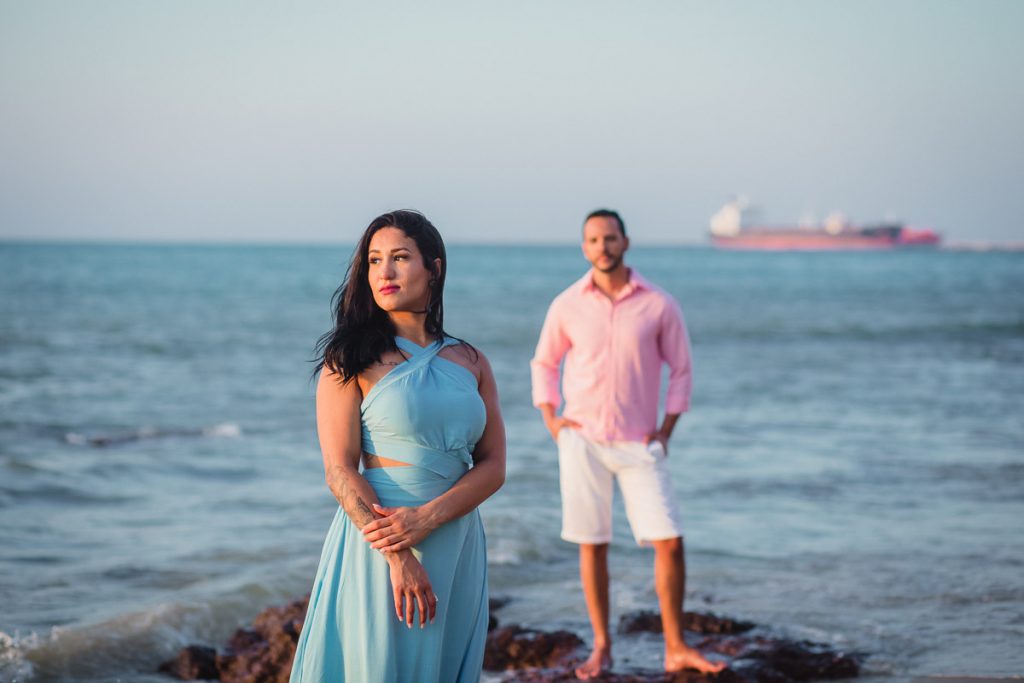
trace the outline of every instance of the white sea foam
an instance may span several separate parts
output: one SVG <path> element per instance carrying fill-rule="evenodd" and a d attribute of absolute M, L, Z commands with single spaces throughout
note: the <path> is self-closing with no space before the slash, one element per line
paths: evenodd
<path fill-rule="evenodd" d="M 0 683 L 29 680 L 34 674 L 45 678 L 71 670 L 82 676 L 101 676 L 110 671 L 142 671 L 155 670 L 156 663 L 172 656 L 176 649 L 218 629 L 211 625 L 218 620 L 211 605 L 162 604 L 146 610 L 122 615 L 93 624 L 55 627 L 46 635 L 33 634 L 27 637 L 15 638 L 0 633 Z"/>
<path fill-rule="evenodd" d="M 497 549 L 496 550 L 490 551 L 488 555 L 488 563 L 495 565 L 518 565 L 521 563 L 521 559 L 517 552 Z"/>
<path fill-rule="evenodd" d="M 14 636 L 0 631 L 0 682 L 28 681 L 33 677 L 33 668 L 30 662 L 26 661 L 24 657 L 25 651 L 35 646 L 39 640 L 36 633 L 26 637 Z"/>
<path fill-rule="evenodd" d="M 498 538 L 491 542 L 491 546 L 488 550 L 488 563 L 492 565 L 518 565 L 522 563 L 523 559 L 523 548 L 522 544 L 512 539 L 504 538 Z"/>
<path fill-rule="evenodd" d="M 210 427 L 204 428 L 202 431 L 203 436 L 207 436 L 231 438 L 235 438 L 241 436 L 242 432 L 240 425 L 233 423 L 221 423 Z"/>
<path fill-rule="evenodd" d="M 74 432 L 68 432 L 64 437 L 66 442 L 72 445 L 87 445 L 89 441 L 87 437 L 81 434 Z"/>
<path fill-rule="evenodd" d="M 69 432 L 65 434 L 64 439 L 69 444 L 79 446 L 111 446 L 136 441 L 172 437 L 197 437 L 234 438 L 241 436 L 243 429 L 236 423 L 227 422 L 201 428 L 175 429 L 162 429 L 148 425 L 139 428 L 133 431 L 117 433 L 86 435 L 76 432 Z"/>

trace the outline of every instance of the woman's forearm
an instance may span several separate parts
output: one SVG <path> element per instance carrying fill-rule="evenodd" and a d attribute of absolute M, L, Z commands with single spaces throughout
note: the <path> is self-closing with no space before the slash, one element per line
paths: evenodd
<path fill-rule="evenodd" d="M 366 525 L 379 517 L 372 509 L 372 504 L 380 504 L 374 490 L 355 467 L 344 465 L 336 465 L 327 469 L 325 474 L 327 485 L 354 524 L 361 529 Z"/>
<path fill-rule="evenodd" d="M 381 516 L 372 511 L 372 504 L 379 504 L 379 500 L 374 490 L 360 473 L 353 468 L 339 465 L 329 469 L 326 474 L 328 486 L 346 513 L 356 526 L 361 529 L 370 522 Z M 391 565 L 405 561 L 417 561 L 411 552 L 407 550 L 384 554 L 387 560 Z"/>
<path fill-rule="evenodd" d="M 435 529 L 452 520 L 469 513 L 503 486 L 505 478 L 505 470 L 503 461 L 498 459 L 486 459 L 479 462 L 456 482 L 447 492 L 419 507 L 427 516 L 430 526 Z"/>

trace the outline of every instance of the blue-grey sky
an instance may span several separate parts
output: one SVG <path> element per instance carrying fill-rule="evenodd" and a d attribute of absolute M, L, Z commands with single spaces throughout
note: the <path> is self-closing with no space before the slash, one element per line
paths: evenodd
<path fill-rule="evenodd" d="M 585 212 L 605 204 L 623 211 L 635 242 L 703 242 L 709 216 L 734 192 L 749 196 L 769 222 L 792 222 L 808 211 L 841 210 L 857 221 L 892 218 L 939 229 L 951 240 L 1024 240 L 1020 192 L 1024 179 L 1024 2 L 911 0 L 744 2 L 725 1 L 421 3 L 0 0 L 0 238 L 351 242 L 374 215 L 393 207 L 422 209 L 452 242 L 570 242 Z"/>

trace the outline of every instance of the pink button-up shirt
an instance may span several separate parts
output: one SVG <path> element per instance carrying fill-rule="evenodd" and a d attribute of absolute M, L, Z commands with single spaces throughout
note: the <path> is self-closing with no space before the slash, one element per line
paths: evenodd
<path fill-rule="evenodd" d="M 630 280 L 613 301 L 594 285 L 591 272 L 562 292 L 550 305 L 531 366 L 533 403 L 560 406 L 559 369 L 564 357 L 562 389 L 566 401 L 561 415 L 581 423 L 583 435 L 596 441 L 640 440 L 657 429 L 659 394 L 662 364 L 666 362 L 670 370 L 665 406 L 666 413 L 677 414 L 688 410 L 692 383 L 689 339 L 681 310 L 673 298 L 631 269 Z"/>

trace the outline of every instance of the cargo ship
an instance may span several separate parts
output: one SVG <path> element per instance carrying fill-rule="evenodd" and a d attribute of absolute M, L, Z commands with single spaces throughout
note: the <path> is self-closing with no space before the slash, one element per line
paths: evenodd
<path fill-rule="evenodd" d="M 800 225 L 778 226 L 746 224 L 743 215 L 748 206 L 746 201 L 741 198 L 729 202 L 711 217 L 710 236 L 715 247 L 730 249 L 759 250 L 881 250 L 912 247 L 937 247 L 941 242 L 941 235 L 930 229 L 912 228 L 897 222 L 888 222 L 858 226 L 849 222 L 839 213 L 830 214 L 821 225 L 810 221 Z"/>

